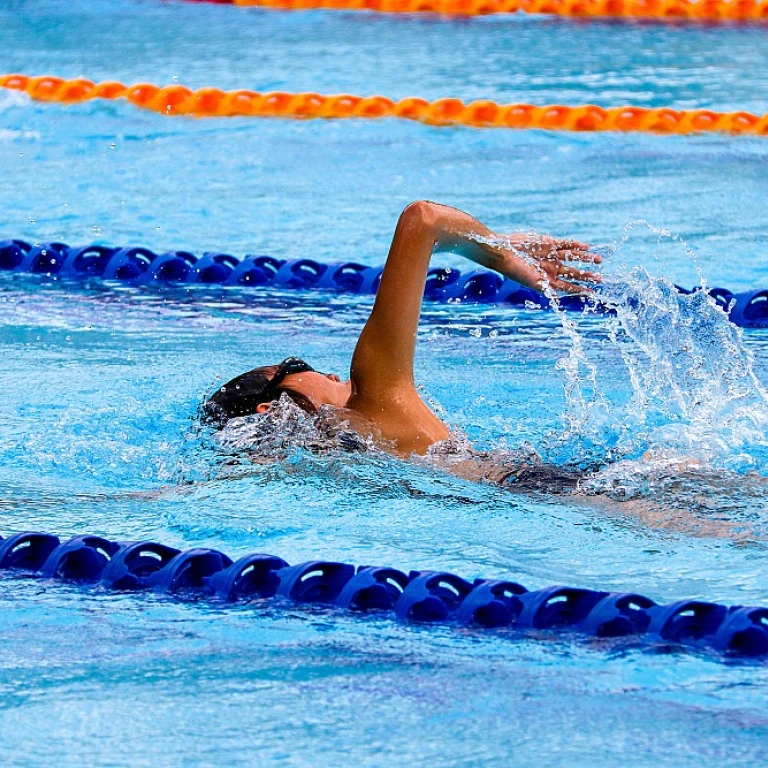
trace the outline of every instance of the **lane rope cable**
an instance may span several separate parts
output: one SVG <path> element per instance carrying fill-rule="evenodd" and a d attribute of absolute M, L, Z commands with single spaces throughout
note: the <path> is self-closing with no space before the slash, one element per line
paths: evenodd
<path fill-rule="evenodd" d="M 327 95 L 312 92 L 302 93 L 280 92 L 261 93 L 250 90 L 225 91 L 214 87 L 205 87 L 194 91 L 182 85 L 158 86 L 146 82 L 127 86 L 114 80 L 98 83 L 83 78 L 65 79 L 52 76 L 33 77 L 21 74 L 0 75 L 0 87 L 25 93 L 37 101 L 72 104 L 94 99 L 126 99 L 136 106 L 168 116 L 223 117 L 241 116 L 304 119 L 322 118 L 327 119 L 355 118 L 372 119 L 392 117 L 420 122 L 432 126 L 451 126 L 460 125 L 481 128 L 533 129 L 588 132 L 607 131 L 683 134 L 716 132 L 737 135 L 768 136 L 768 114 L 760 115 L 744 111 L 720 112 L 707 109 L 679 110 L 666 107 L 651 108 L 630 106 L 604 108 L 596 105 L 569 106 L 563 105 L 499 104 L 490 100 L 477 100 L 467 104 L 457 98 L 443 98 L 432 101 L 417 97 L 407 97 L 396 101 L 383 96 L 363 97 L 349 94 Z"/>
<path fill-rule="evenodd" d="M 275 600 L 269 606 L 294 608 L 295 603 L 324 604 L 351 612 L 389 614 L 407 623 L 445 623 L 517 636 L 521 634 L 562 631 L 602 638 L 623 637 L 665 647 L 674 646 L 713 650 L 726 657 L 761 658 L 768 656 L 768 607 L 731 606 L 700 600 L 682 600 L 664 605 L 642 595 L 560 586 L 530 591 L 516 581 L 479 579 L 470 581 L 447 571 L 403 571 L 385 567 L 355 566 L 349 563 L 315 560 L 293 565 L 274 555 L 253 552 L 234 560 L 216 549 L 198 548 L 182 551 L 153 541 L 119 542 L 92 535 L 80 535 L 63 542 L 57 536 L 38 532 L 21 532 L 0 540 L 0 570 L 12 570 L 46 578 L 123 591 L 152 590 L 182 599 L 207 598 L 221 603 Z"/>
<path fill-rule="evenodd" d="M 312 290 L 368 295 L 376 293 L 384 268 L 380 266 L 370 266 L 354 262 L 328 264 L 309 258 L 286 260 L 267 255 L 248 255 L 241 259 L 224 252 L 208 252 L 199 257 L 187 251 L 170 251 L 158 254 L 144 247 L 110 247 L 97 244 L 75 247 L 59 242 L 33 244 L 17 239 L 0 241 L 0 270 L 35 275 L 67 284 L 77 281 L 99 279 L 128 285 L 149 287 L 202 285 L 244 289 L 265 288 Z M 423 296 L 430 301 L 454 304 L 502 304 L 530 309 L 551 309 L 550 299 L 536 291 L 487 270 L 462 271 L 444 267 L 430 267 Z M 736 293 L 724 288 L 707 288 L 708 295 L 728 314 L 731 321 L 742 327 L 768 327 L 768 288 Z M 612 310 L 597 297 L 563 296 L 558 298 L 558 308 L 566 310 L 604 312 Z M 675 285 L 681 295 L 695 292 Z"/>

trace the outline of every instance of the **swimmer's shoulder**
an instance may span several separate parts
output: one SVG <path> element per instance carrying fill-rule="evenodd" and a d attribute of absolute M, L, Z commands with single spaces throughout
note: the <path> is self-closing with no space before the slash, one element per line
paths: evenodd
<path fill-rule="evenodd" d="M 370 402 L 363 397 L 353 396 L 345 408 L 339 410 L 350 414 L 349 420 L 354 429 L 356 423 L 360 423 L 360 430 L 368 428 L 375 440 L 387 445 L 386 449 L 402 457 L 426 454 L 431 446 L 450 437 L 450 432 L 447 426 L 431 411 L 414 390 L 412 397 L 407 393 L 392 393 L 390 398 Z"/>

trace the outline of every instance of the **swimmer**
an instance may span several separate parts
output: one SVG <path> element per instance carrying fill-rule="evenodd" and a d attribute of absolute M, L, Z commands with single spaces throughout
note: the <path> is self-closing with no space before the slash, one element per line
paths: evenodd
<path fill-rule="evenodd" d="M 528 233 L 499 237 L 471 216 L 459 210 L 432 202 L 420 201 L 408 205 L 399 217 L 372 311 L 360 335 L 352 357 L 349 380 L 317 371 L 298 357 L 290 357 L 280 363 L 251 370 L 226 383 L 205 402 L 206 415 L 221 423 L 231 418 L 267 412 L 283 393 L 308 413 L 334 408 L 337 418 L 381 448 L 403 458 L 424 454 L 436 443 L 450 439 L 450 430 L 428 406 L 417 392 L 413 368 L 418 323 L 431 255 L 436 251 L 453 252 L 528 287 L 574 294 L 589 292 L 588 285 L 599 282 L 600 275 L 575 265 L 600 264 L 601 256 L 590 252 L 588 244 Z M 544 471 L 542 463 L 530 460 L 502 468 L 492 454 L 478 454 L 474 459 L 457 461 L 448 469 L 466 478 L 561 491 L 576 486 L 577 473 Z"/>

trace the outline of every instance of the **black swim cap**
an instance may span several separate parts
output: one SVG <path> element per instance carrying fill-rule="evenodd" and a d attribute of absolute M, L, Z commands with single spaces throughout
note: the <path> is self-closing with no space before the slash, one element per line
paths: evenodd
<path fill-rule="evenodd" d="M 259 367 L 238 376 L 225 384 L 205 401 L 203 406 L 206 418 L 216 421 L 223 422 L 231 418 L 256 413 L 259 405 L 278 399 L 281 392 L 285 392 L 304 410 L 314 410 L 310 402 L 302 396 L 287 389 L 281 389 L 281 385 L 286 376 L 297 373 L 310 372 L 315 370 L 298 357 L 289 357 L 277 365 Z"/>

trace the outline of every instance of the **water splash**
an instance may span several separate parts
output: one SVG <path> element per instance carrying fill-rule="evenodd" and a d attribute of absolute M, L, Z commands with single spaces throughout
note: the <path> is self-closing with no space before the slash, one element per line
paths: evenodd
<path fill-rule="evenodd" d="M 377 450 L 372 440 L 361 435 L 350 427 L 347 422 L 339 418 L 337 408 L 323 407 L 315 414 L 309 414 L 297 405 L 286 394 L 282 394 L 266 412 L 229 419 L 220 431 L 212 438 L 218 449 L 227 452 L 238 453 L 246 451 L 252 455 L 276 458 L 286 457 L 298 450 L 307 450 L 314 453 L 334 451 L 351 452 L 364 452 Z"/>
<path fill-rule="evenodd" d="M 187 510 L 174 513 L 173 521 L 184 529 L 217 526 L 223 492 L 230 502 L 226 525 L 248 531 L 255 524 L 261 535 L 281 535 L 302 525 L 300 520 L 312 510 L 322 517 L 325 526 L 337 524 L 330 519 L 345 514 L 337 510 L 354 510 L 355 520 L 382 503 L 391 511 L 413 499 L 438 505 L 442 509 L 451 503 L 485 505 L 488 497 L 487 487 L 477 484 L 459 485 L 446 479 L 450 470 L 426 456 L 423 461 L 403 462 L 348 427 L 333 408 L 312 415 L 303 411 L 289 398 L 284 396 L 264 413 L 230 419 L 222 429 L 214 432 L 207 426 L 198 423 L 188 436 L 178 479 L 202 504 L 209 498 L 217 499 L 217 516 L 212 520 L 209 515 Z M 266 511 L 252 509 L 238 501 L 250 497 L 254 483 L 271 502 Z M 297 504 L 301 504 L 302 512 L 297 518 Z"/>
<path fill-rule="evenodd" d="M 651 485 L 661 486 L 681 472 L 764 472 L 768 466 L 768 394 L 754 373 L 752 355 L 745 346 L 742 333 L 706 293 L 706 283 L 693 254 L 681 238 L 653 229 L 663 244 L 685 246 L 700 277 L 701 290 L 684 295 L 667 279 L 653 275 L 648 269 L 613 264 L 609 274 L 605 275 L 601 296 L 614 312 L 605 322 L 605 336 L 597 345 L 580 330 L 581 318 L 559 311 L 563 332 L 570 341 L 568 353 L 557 364 L 563 376 L 566 399 L 562 428 L 547 438 L 546 454 L 552 460 L 591 466 L 620 462 L 596 474 L 591 490 L 609 491 L 620 487 L 623 494 L 634 494 Z M 619 256 L 637 222 L 632 223 L 616 251 Z"/>

